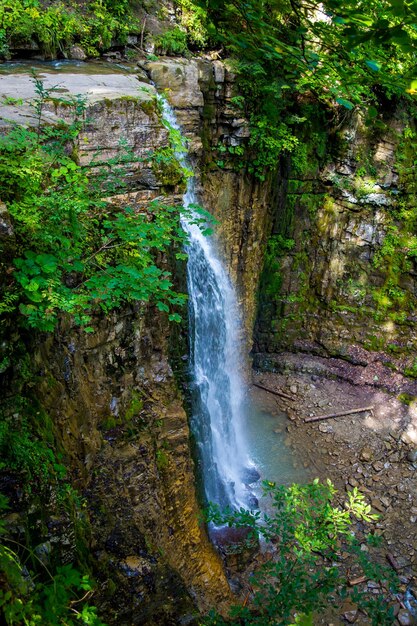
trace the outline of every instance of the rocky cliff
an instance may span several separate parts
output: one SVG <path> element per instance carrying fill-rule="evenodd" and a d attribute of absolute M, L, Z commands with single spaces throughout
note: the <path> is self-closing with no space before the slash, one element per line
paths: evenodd
<path fill-rule="evenodd" d="M 255 352 L 303 351 L 328 356 L 338 356 L 364 364 L 375 360 L 409 375 L 415 375 L 415 333 L 416 277 L 415 255 L 416 245 L 413 213 L 415 186 L 412 157 L 415 134 L 413 123 L 404 110 L 391 104 L 372 126 L 366 125 L 360 115 L 345 115 L 331 121 L 313 104 L 302 110 L 308 121 L 301 137 L 301 149 L 295 157 L 285 159 L 281 165 L 280 197 L 271 238 L 268 245 L 260 292 L 260 302 L 255 339 Z"/>
<path fill-rule="evenodd" d="M 226 605 L 230 594 L 219 557 L 212 547 L 200 522 L 195 485 L 194 467 L 190 451 L 190 434 L 181 396 L 169 362 L 171 326 L 163 313 L 139 305 L 105 317 L 98 317 L 93 321 L 94 333 L 88 335 L 63 321 L 58 330 L 50 336 L 20 337 L 15 334 L 8 339 L 17 343 L 23 339 L 31 374 L 29 385 L 49 423 L 73 484 L 84 497 L 90 523 L 88 534 L 81 532 L 77 519 L 60 518 L 52 501 L 42 512 L 31 503 L 32 526 L 38 527 L 36 542 L 48 552 L 48 559 L 70 561 L 76 556 L 80 532 L 88 562 L 100 584 L 95 600 L 107 622 L 121 624 L 159 624 L 177 623 L 181 616 L 190 621 L 195 611 Z M 127 192 L 112 199 L 113 203 L 128 203 L 138 210 L 153 198 L 161 195 L 177 204 L 182 196 L 178 171 L 157 167 L 146 157 L 168 143 L 168 132 L 161 123 L 154 97 L 155 91 L 144 71 L 137 68 L 130 73 L 109 70 L 98 65 L 66 72 L 42 71 L 39 76 L 47 89 L 54 84 L 66 96 L 81 94 L 87 98 L 86 121 L 77 149 L 80 162 L 88 164 L 94 154 L 96 169 L 103 167 L 96 162 L 110 159 L 128 148 L 131 159 L 125 162 L 124 175 L 129 182 Z M 197 151 L 200 116 L 204 103 L 195 63 L 181 62 L 168 65 L 171 79 L 181 69 L 195 80 L 181 85 L 185 116 L 179 118 Z M 2 108 L 3 128 L 13 122 L 33 124 L 33 113 L 26 103 L 33 95 L 33 86 L 29 73 L 16 75 L 4 74 L 0 77 L 1 92 L 22 100 L 18 105 L 7 103 Z M 43 123 L 57 123 L 71 114 L 58 100 L 44 105 Z M 20 503 L 21 515 L 25 515 L 25 503 L 13 478 L 8 478 L 10 500 Z M 4 212 L 3 242 L 12 245 L 13 232 Z M 162 62 L 149 68 L 152 77 L 165 70 Z M 22 516 L 13 521 L 14 533 L 20 537 Z M 179 105 L 177 92 L 173 91 L 173 105 Z M 6 382 L 14 384 L 6 369 Z M 62 541 L 66 544 L 63 557 Z"/>
<path fill-rule="evenodd" d="M 109 167 L 100 163 L 127 153 L 123 172 L 129 188 L 111 199 L 116 204 L 128 204 L 138 211 L 159 196 L 179 206 L 183 189 L 181 175 L 174 164 L 148 158 L 169 144 L 168 132 L 161 122 L 155 99 L 156 89 L 167 94 L 187 138 L 201 201 L 218 220 L 216 231 L 219 248 L 237 285 L 248 351 L 255 321 L 256 364 L 271 366 L 270 354 L 286 350 L 340 357 L 362 365 L 373 359 L 401 372 L 415 376 L 417 367 L 414 357 L 417 242 L 415 236 L 413 155 L 416 141 L 414 125 L 403 110 L 392 110 L 371 128 L 359 117 L 327 119 L 327 114 L 309 102 L 301 112 L 307 122 L 300 134 L 300 149 L 291 157 L 283 157 L 275 172 L 262 182 L 237 169 L 232 158 L 218 159 L 218 146 L 233 148 L 244 146 L 250 130 L 233 105 L 235 79 L 230 65 L 208 59 L 163 58 L 114 68 L 98 63 L 38 69 L 46 87 L 56 86 L 64 96 L 80 94 L 88 99 L 85 123 L 75 155 L 85 165 L 94 157 L 96 171 Z M 118 624 L 170 624 L 184 618 L 190 624 L 197 609 L 226 606 L 231 594 L 219 560 L 198 520 L 199 514 L 189 432 L 183 400 L 173 368 L 186 351 L 186 340 L 154 307 L 137 305 L 93 320 L 94 334 L 87 335 L 63 320 L 55 334 L 27 336 L 11 328 L 9 343 L 23 345 L 29 369 L 24 385 L 37 400 L 70 473 L 71 483 L 85 498 L 84 510 L 72 516 L 58 516 L 53 496 L 42 512 L 29 500 L 22 498 L 17 477 L 7 476 L 7 491 L 20 513 L 11 519 L 17 539 L 23 538 L 22 517 L 35 529 L 37 547 L 70 562 L 82 547 L 100 586 L 95 601 L 102 609 L 106 621 Z M 2 131 L 12 123 L 34 124 L 33 111 L 26 104 L 35 92 L 26 68 L 16 74 L 0 73 Z M 43 107 L 42 122 L 53 124 L 70 117 L 70 111 L 56 99 Z M 5 249 L 13 249 L 13 229 L 4 206 L 0 213 L 0 237 Z M 5 387 L 10 391 L 17 382 L 5 366 Z M 178 270 L 177 282 L 184 288 L 183 267 Z M 173 260 L 163 257 L 160 262 L 168 266 Z"/>

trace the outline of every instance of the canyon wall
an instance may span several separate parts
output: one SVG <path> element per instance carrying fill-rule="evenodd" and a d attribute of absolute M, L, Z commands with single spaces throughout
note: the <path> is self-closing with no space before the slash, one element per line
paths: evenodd
<path fill-rule="evenodd" d="M 217 220 L 215 231 L 219 252 L 227 266 L 236 287 L 244 329 L 243 338 L 246 353 L 250 351 L 255 318 L 259 277 L 262 267 L 266 242 L 271 228 L 276 200 L 276 175 L 270 175 L 266 181 L 260 181 L 238 169 L 227 153 L 221 163 L 214 157 L 218 145 L 230 147 L 243 146 L 247 143 L 249 132 L 247 121 L 233 104 L 233 98 L 236 94 L 235 76 L 229 64 L 201 58 L 192 60 L 170 59 L 143 64 L 160 92 L 166 92 L 170 101 L 175 108 L 178 120 L 189 142 L 190 157 L 197 172 L 197 188 L 202 204 Z"/>
<path fill-rule="evenodd" d="M 192 620 L 196 610 L 225 607 L 231 596 L 219 557 L 208 540 L 197 503 L 194 468 L 190 450 L 190 435 L 182 395 L 170 364 L 181 358 L 177 327 L 173 328 L 165 313 L 141 304 L 93 319 L 91 335 L 63 320 L 57 330 L 47 337 L 15 330 L 8 337 L 8 344 L 22 344 L 32 373 L 27 384 L 39 404 L 39 415 L 45 415 L 73 487 L 85 498 L 85 508 L 73 518 L 59 513 L 54 498 L 42 507 L 24 496 L 12 475 L 6 477 L 8 496 L 21 513 L 11 520 L 14 536 L 20 540 L 29 512 L 31 528 L 36 528 L 36 547 L 47 553 L 50 560 L 73 562 L 81 544 L 99 587 L 94 599 L 107 623 L 128 624 L 174 624 L 181 618 Z M 58 83 L 61 95 L 83 94 L 87 99 L 86 121 L 76 149 L 79 162 L 89 164 L 94 155 L 96 171 L 109 166 L 99 165 L 129 149 L 132 158 L 123 164 L 128 190 L 111 199 L 116 204 L 127 204 L 140 211 L 151 199 L 163 196 L 166 203 L 178 204 L 181 200 L 181 179 L 176 168 L 158 168 L 147 155 L 169 144 L 168 133 L 158 114 L 154 90 L 143 70 L 136 68 L 137 75 L 109 71 L 94 65 L 82 73 L 40 72 L 45 88 Z M 12 121 L 33 124 L 35 116 L 26 102 L 33 94 L 33 85 L 29 74 L 0 76 L 1 90 L 26 100 L 18 106 L 6 104 L 1 112 L 5 130 Z M 44 105 L 43 123 L 58 123 L 60 119 L 70 119 L 70 109 L 54 101 Z M 201 103 L 192 101 L 192 93 L 183 94 L 192 102 L 185 130 L 197 141 Z M 13 230 L 5 208 L 2 209 L 2 245 L 13 253 Z M 4 380 L 13 388 L 13 375 L 6 368 Z M 171 260 L 162 258 L 159 262 L 169 267 Z M 171 332 L 176 336 L 174 347 Z"/>
<path fill-rule="evenodd" d="M 414 167 L 415 133 L 413 121 L 401 107 L 388 102 L 385 113 L 369 126 L 359 114 L 347 114 L 331 121 L 314 104 L 302 111 L 307 118 L 304 130 L 300 135 L 300 149 L 292 158 L 288 157 L 281 162 L 280 197 L 268 246 L 261 282 L 254 346 L 254 353 L 273 353 L 287 350 L 339 357 L 364 364 L 378 359 L 387 367 L 412 376 L 417 373 L 414 351 L 416 343 L 415 320 L 417 281 L 415 223 L 415 180 Z"/>
<path fill-rule="evenodd" d="M 87 99 L 86 121 L 76 151 L 81 164 L 115 158 L 127 148 L 134 157 L 123 164 L 127 189 L 111 199 L 116 204 L 128 204 L 139 211 L 155 198 L 180 206 L 183 189 L 181 174 L 175 166 L 155 163 L 148 155 L 169 145 L 169 133 L 161 122 L 154 90 L 166 93 L 187 139 L 201 202 L 217 219 L 216 235 L 220 252 L 237 287 L 244 327 L 244 341 L 249 353 L 254 325 L 255 365 L 268 368 L 286 350 L 341 357 L 361 364 L 377 358 L 388 368 L 413 375 L 417 373 L 414 356 L 417 283 L 414 195 L 415 130 L 406 113 L 398 108 L 379 118 L 379 125 L 366 126 L 363 119 L 351 114 L 331 120 L 316 105 L 306 104 L 304 128 L 299 133 L 299 150 L 291 157 L 284 157 L 263 183 L 236 168 L 233 158 L 218 159 L 218 145 L 234 148 L 246 144 L 250 130 L 233 105 L 235 79 L 230 65 L 209 59 L 164 58 L 112 69 L 94 63 L 81 69 L 39 70 L 46 87 L 57 85 L 63 95 L 83 94 Z M 21 497 L 19 481 L 9 476 L 6 489 L 20 513 L 14 521 L 16 538 L 22 538 L 21 519 L 29 509 L 39 544 L 71 561 L 82 543 L 99 585 L 95 601 L 106 615 L 106 622 L 118 624 L 170 624 L 183 618 L 192 621 L 196 609 L 225 608 L 231 597 L 220 559 L 209 542 L 199 516 L 189 430 L 179 383 L 187 366 L 187 326 L 174 327 L 156 307 L 139 304 L 93 320 L 94 333 L 87 335 L 64 320 L 50 337 L 7 329 L 9 344 L 23 344 L 33 371 L 27 384 L 37 398 L 70 471 L 71 482 L 85 498 L 85 511 L 73 519 L 58 517 L 53 499 L 42 512 Z M 34 124 L 33 112 L 26 104 L 34 92 L 29 73 L 0 74 L 0 88 L 8 100 L 0 106 L 2 132 L 13 122 Z M 0 236 L 3 247 L 13 256 L 13 229 L 5 207 L 0 204 Z M 70 117 L 70 111 L 56 101 L 44 107 L 43 121 L 51 124 Z M 176 267 L 178 287 L 185 290 L 184 265 Z M 14 378 L 5 367 L 5 380 L 11 390 Z M 167 267 L 174 268 L 172 258 L 159 259 Z M 96 171 L 108 167 L 95 162 Z M 11 98 L 25 101 L 14 105 Z"/>

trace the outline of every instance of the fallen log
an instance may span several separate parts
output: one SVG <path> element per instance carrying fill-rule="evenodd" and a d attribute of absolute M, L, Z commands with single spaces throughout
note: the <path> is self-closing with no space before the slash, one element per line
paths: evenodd
<path fill-rule="evenodd" d="M 348 585 L 351 586 L 355 586 L 359 584 L 361 584 L 367 581 L 368 579 L 365 575 L 352 579 L 348 580 Z"/>
<path fill-rule="evenodd" d="M 310 422 L 314 422 L 338 417 L 343 416 L 359 413 L 369 411 L 372 413 L 374 406 L 369 406 L 367 407 L 362 407 L 345 411 L 323 415 L 306 418 L 304 418 L 304 423 Z"/>
<path fill-rule="evenodd" d="M 273 390 L 262 385 L 254 382 L 253 385 L 254 386 L 264 390 L 274 395 L 290 400 L 294 400 L 294 397 L 291 396 L 283 392 Z"/>

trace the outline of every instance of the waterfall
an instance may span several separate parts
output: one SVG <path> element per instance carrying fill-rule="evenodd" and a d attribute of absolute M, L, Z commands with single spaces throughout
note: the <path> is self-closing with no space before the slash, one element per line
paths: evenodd
<path fill-rule="evenodd" d="M 180 222 L 188 237 L 186 251 L 188 255 L 187 268 L 187 279 L 189 298 L 190 332 L 190 359 L 192 371 L 194 398 L 191 426 L 196 440 L 206 499 L 223 506 L 248 507 L 251 494 L 244 483 L 250 464 L 244 434 L 244 385 L 239 370 L 243 362 L 241 357 L 239 331 L 240 323 L 236 297 L 232 284 L 216 252 L 214 244 L 210 237 L 203 235 L 198 225 L 183 215 Z M 176 156 L 181 166 L 190 172 L 182 204 L 189 210 L 189 215 L 193 216 L 193 205 L 198 204 L 193 173 L 187 160 L 186 149 L 176 146 Z M 159 96 L 165 126 L 178 134 L 180 130 L 173 110 L 165 99 Z"/>

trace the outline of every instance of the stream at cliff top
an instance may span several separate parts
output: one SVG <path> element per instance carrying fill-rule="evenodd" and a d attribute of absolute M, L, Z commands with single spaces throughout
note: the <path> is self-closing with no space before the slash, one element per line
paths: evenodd
<path fill-rule="evenodd" d="M 82 61 L 65 59 L 50 61 L 44 61 L 37 59 L 18 59 L 11 61 L 6 61 L 0 65 L 0 75 L 21 74 L 26 74 L 33 69 L 38 74 L 46 73 L 59 75 L 68 73 L 72 74 L 87 75 L 93 74 L 96 75 L 100 74 L 104 75 L 134 73 L 137 68 L 136 64 L 107 62 L 102 60 L 96 60 Z"/>
<path fill-rule="evenodd" d="M 257 508 L 257 499 L 261 494 L 257 472 L 265 479 L 286 483 L 297 480 L 291 453 L 285 446 L 283 437 L 273 432 L 274 417 L 261 409 L 256 402 L 250 401 L 240 371 L 244 362 L 241 350 L 241 325 L 234 288 L 218 256 L 212 238 L 202 234 L 199 226 L 183 215 L 181 224 L 188 237 L 186 248 L 190 327 L 190 361 L 192 381 L 192 408 L 191 425 L 196 442 L 199 467 L 202 477 L 206 499 L 222 506 L 229 505 L 236 507 Z M 174 112 L 164 97 L 159 96 L 164 124 L 170 130 L 181 132 Z M 187 178 L 186 192 L 183 197 L 183 205 L 195 216 L 193 206 L 198 204 L 194 176 Z M 176 151 L 176 157 L 182 167 L 190 171 L 185 148 Z"/>

